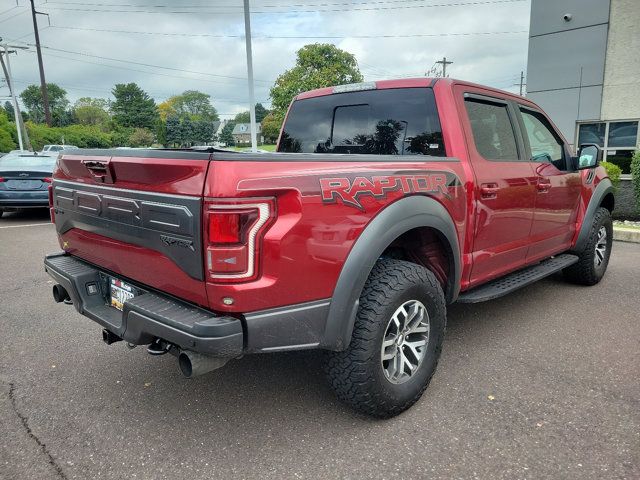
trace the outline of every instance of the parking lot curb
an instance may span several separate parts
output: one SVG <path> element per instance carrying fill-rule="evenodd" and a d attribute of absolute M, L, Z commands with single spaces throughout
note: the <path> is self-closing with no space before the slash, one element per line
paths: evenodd
<path fill-rule="evenodd" d="M 626 242 L 636 243 L 640 243 L 640 230 L 627 228 L 614 227 L 614 234 L 613 236 L 614 240 Z"/>

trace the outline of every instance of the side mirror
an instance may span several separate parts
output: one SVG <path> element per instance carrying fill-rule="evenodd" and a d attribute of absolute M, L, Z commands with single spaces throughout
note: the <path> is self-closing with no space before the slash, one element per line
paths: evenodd
<path fill-rule="evenodd" d="M 594 168 L 602 161 L 603 155 L 603 151 L 598 145 L 594 144 L 582 144 L 579 149 L 576 164 L 576 169 L 579 170 Z"/>

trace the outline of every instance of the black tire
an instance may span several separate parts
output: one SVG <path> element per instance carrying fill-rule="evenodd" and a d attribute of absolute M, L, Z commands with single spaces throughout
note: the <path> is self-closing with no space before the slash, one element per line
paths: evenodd
<path fill-rule="evenodd" d="M 446 308 L 444 295 L 440 285 L 433 274 L 424 267 L 406 261 L 390 259 L 381 259 L 375 265 L 366 283 L 362 293 L 350 345 L 345 351 L 327 353 L 325 371 L 338 398 L 359 412 L 381 418 L 392 417 L 411 407 L 422 395 L 434 374 L 441 351 L 446 325 Z M 414 372 L 405 379 L 403 383 L 392 383 L 382 359 L 382 344 L 391 327 L 391 319 L 400 307 L 405 305 L 415 307 L 428 314 L 428 333 L 422 333 L 426 346 L 422 348 L 422 360 L 418 362 Z M 409 371 L 409 365 L 401 362 L 397 371 Z M 408 340 L 412 334 L 398 332 L 398 336 Z M 396 352 L 407 347 L 390 345 Z"/>
<path fill-rule="evenodd" d="M 597 210 L 584 248 L 579 252 L 574 252 L 581 258 L 578 262 L 564 269 L 563 273 L 566 279 L 573 283 L 590 286 L 598 283 L 603 277 L 606 271 L 611 254 L 613 237 L 613 226 L 610 212 L 605 208 L 602 207 Z M 606 238 L 604 242 L 605 250 L 601 259 L 598 255 L 596 247 L 601 239 L 599 234 L 603 228 L 606 233 Z"/>

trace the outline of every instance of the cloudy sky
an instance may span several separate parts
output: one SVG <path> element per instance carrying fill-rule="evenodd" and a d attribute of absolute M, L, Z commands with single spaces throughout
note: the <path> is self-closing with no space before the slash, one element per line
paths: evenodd
<path fill-rule="evenodd" d="M 526 69 L 530 0 L 285 0 L 251 0 L 254 66 L 257 101 L 269 106 L 269 89 L 276 77 L 295 63 L 295 51 L 306 44 L 320 42 L 331 43 L 354 54 L 366 80 L 422 76 L 444 55 L 455 63 L 447 67 L 449 76 L 478 82 L 516 92 L 520 71 Z M 114 83 L 136 82 L 159 102 L 186 89 L 196 89 L 210 94 L 223 119 L 248 108 L 242 0 L 75 0 L 53 1 L 36 0 L 37 11 L 49 14 L 38 16 L 47 82 L 54 82 L 65 88 L 71 101 L 84 96 L 109 98 Z M 29 0 L 0 0 L 0 35 L 5 41 L 31 47 L 11 57 L 12 72 L 18 92 L 31 83 L 39 83 Z M 0 96 L 9 94 L 6 85 L 1 82 Z"/>

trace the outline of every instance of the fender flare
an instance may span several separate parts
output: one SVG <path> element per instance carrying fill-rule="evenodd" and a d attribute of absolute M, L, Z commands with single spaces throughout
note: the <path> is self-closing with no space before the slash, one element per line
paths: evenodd
<path fill-rule="evenodd" d="M 457 297 L 460 289 L 461 267 L 461 257 L 455 225 L 448 211 L 435 199 L 424 196 L 410 196 L 397 201 L 382 210 L 368 225 L 356 241 L 347 258 L 336 284 L 328 313 L 322 347 L 334 350 L 343 350 L 349 345 L 359 303 L 359 298 L 368 277 L 374 265 L 386 248 L 396 239 L 407 231 L 420 227 L 430 227 L 436 230 L 444 244 L 449 246 L 450 274 L 445 294 L 447 302 L 452 303 Z"/>
<path fill-rule="evenodd" d="M 596 211 L 601 205 L 606 195 L 610 193 L 614 195 L 614 189 L 611 180 L 608 178 L 604 178 L 597 185 L 589 201 L 575 245 L 571 250 L 575 252 L 580 252 L 583 250 L 588 239 L 589 233 Z"/>

